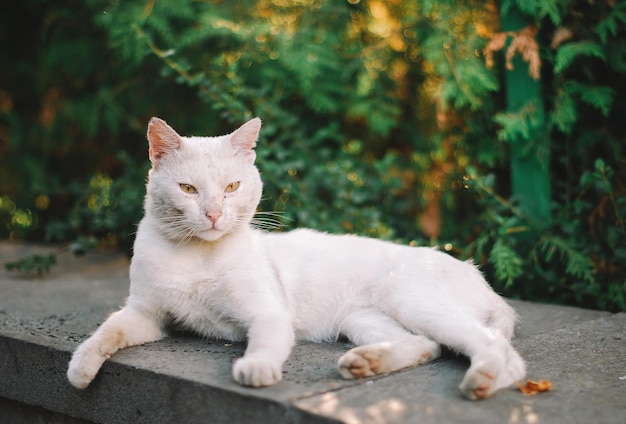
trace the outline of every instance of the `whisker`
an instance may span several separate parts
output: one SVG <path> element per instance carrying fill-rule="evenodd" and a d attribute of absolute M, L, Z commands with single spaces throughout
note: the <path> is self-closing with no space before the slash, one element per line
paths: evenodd
<path fill-rule="evenodd" d="M 254 221 L 250 224 L 256 229 L 266 231 L 279 230 L 283 228 L 281 225 L 274 224 L 270 224 L 255 222 Z"/>
<path fill-rule="evenodd" d="M 256 211 L 255 214 L 251 220 L 250 223 L 253 227 L 263 231 L 277 230 L 281 229 L 285 227 L 283 220 L 292 220 L 282 212 L 274 211 Z"/>
<path fill-rule="evenodd" d="M 256 211 L 254 216 L 263 215 L 277 217 L 288 220 L 289 221 L 293 221 L 293 219 L 288 216 L 286 212 L 282 211 Z"/>

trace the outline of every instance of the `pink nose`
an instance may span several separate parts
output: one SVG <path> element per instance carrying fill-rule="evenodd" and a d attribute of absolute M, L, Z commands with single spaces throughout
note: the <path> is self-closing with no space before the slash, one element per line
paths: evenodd
<path fill-rule="evenodd" d="M 216 223 L 221 216 L 223 214 L 220 212 L 208 212 L 207 211 L 206 216 L 214 225 Z"/>

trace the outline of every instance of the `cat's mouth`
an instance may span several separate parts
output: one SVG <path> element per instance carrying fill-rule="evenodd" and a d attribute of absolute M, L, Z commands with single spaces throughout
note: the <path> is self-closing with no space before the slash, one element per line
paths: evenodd
<path fill-rule="evenodd" d="M 222 237 L 225 233 L 223 229 L 217 228 L 214 224 L 213 226 L 204 230 L 203 230 L 199 233 L 199 237 L 205 240 L 210 241 L 215 241 Z"/>

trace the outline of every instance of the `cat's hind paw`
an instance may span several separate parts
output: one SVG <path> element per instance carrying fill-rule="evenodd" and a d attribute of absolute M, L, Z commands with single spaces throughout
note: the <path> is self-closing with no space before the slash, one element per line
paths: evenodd
<path fill-rule="evenodd" d="M 472 363 L 465 376 L 460 386 L 460 388 L 465 397 L 471 400 L 481 400 L 489 397 L 498 390 L 508 387 L 524 377 L 526 373 L 526 366 L 524 361 L 512 347 L 508 346 L 506 348 L 480 354 L 472 359 Z"/>
<path fill-rule="evenodd" d="M 437 343 L 422 336 L 411 336 L 406 338 L 390 342 L 383 342 L 360 346 L 350 350 L 340 357 L 338 361 L 339 372 L 345 379 L 363 378 L 387 373 L 413 366 L 426 363 L 440 356 L 441 350 Z"/>
<path fill-rule="evenodd" d="M 352 349 L 341 356 L 338 362 L 339 371 L 343 378 L 348 379 L 371 377 L 380 373 L 381 359 L 380 354 L 370 351 L 360 351 L 357 349 Z"/>
<path fill-rule="evenodd" d="M 496 390 L 495 381 L 495 375 L 486 370 L 475 370 L 471 373 L 467 373 L 460 387 L 465 397 L 471 400 L 478 400 L 487 398 Z"/>
<path fill-rule="evenodd" d="M 234 364 L 232 373 L 235 381 L 244 386 L 261 387 L 270 386 L 276 384 L 282 380 L 282 372 L 280 364 L 276 364 L 275 361 L 256 357 L 247 357 L 245 356 L 236 360 Z"/>

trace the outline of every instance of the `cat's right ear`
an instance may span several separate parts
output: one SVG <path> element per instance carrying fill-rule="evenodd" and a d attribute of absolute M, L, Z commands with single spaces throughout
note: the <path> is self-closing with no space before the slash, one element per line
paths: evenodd
<path fill-rule="evenodd" d="M 160 159 L 172 151 L 177 149 L 181 146 L 182 140 L 179 134 L 174 130 L 163 120 L 159 118 L 152 117 L 148 125 L 147 136 L 149 143 L 149 157 L 154 167 L 158 166 Z"/>

